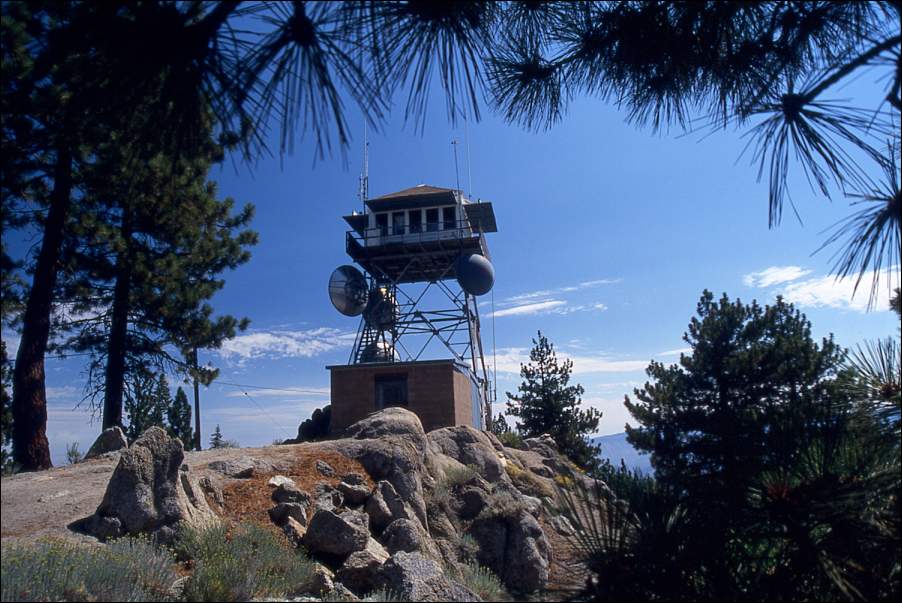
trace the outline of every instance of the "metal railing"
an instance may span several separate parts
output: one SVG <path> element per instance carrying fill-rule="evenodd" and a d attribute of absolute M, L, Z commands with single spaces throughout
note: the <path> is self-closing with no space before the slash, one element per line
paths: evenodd
<path fill-rule="evenodd" d="M 385 245 L 393 243 L 419 243 L 433 241 L 478 237 L 480 232 L 473 230 L 467 220 L 458 220 L 460 221 L 429 223 L 379 226 L 365 229 L 362 234 L 355 230 L 348 231 L 348 237 L 360 245 L 368 247 Z"/>

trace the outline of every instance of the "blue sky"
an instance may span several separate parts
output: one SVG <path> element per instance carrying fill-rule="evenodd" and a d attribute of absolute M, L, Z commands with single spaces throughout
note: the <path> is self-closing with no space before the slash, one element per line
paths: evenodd
<path fill-rule="evenodd" d="M 759 183 L 739 130 L 681 136 L 676 132 L 657 134 L 625 123 L 625 113 L 597 99 L 577 99 L 562 122 L 546 132 L 530 133 L 487 112 L 481 122 L 453 128 L 447 122 L 443 100 L 434 97 L 422 136 L 405 123 L 398 107 L 379 133 L 370 132 L 370 194 L 376 196 L 422 183 L 454 188 L 455 173 L 451 139 L 459 139 L 461 187 L 494 204 L 499 232 L 488 237 L 495 270 L 495 351 L 500 409 L 506 391 L 516 391 L 519 362 L 525 359 L 538 328 L 552 340 L 560 354 L 574 360 L 574 380 L 585 386 L 584 402 L 604 411 L 599 434 L 622 432 L 627 418 L 622 396 L 644 382 L 648 360 L 675 361 L 686 345 L 681 339 L 703 289 L 767 303 L 781 293 L 807 313 L 817 337 L 833 333 L 843 346 L 895 333 L 898 325 L 883 300 L 877 310 L 865 312 L 866 294 L 850 299 L 851 284 L 829 278 L 830 250 L 811 255 L 824 241 L 823 231 L 851 211 L 840 195 L 832 203 L 811 192 L 800 169 L 795 169 L 791 187 L 803 224 L 787 210 L 782 227 L 767 229 L 767 182 Z M 202 352 L 201 359 L 222 368 L 221 380 L 201 392 L 205 442 L 215 425 L 243 445 L 260 445 L 296 434 L 298 423 L 328 401 L 329 376 L 324 366 L 346 362 L 358 321 L 338 314 L 327 299 L 326 284 L 332 269 L 349 261 L 344 252 L 345 223 L 340 216 L 360 207 L 356 194 L 361 162 L 362 119 L 352 113 L 348 115 L 356 138 L 344 161 L 340 153 L 317 162 L 310 139 L 297 143 L 294 155 L 261 160 L 252 169 L 236 160 L 215 173 L 221 195 L 257 205 L 254 227 L 261 235 L 250 262 L 226 276 L 227 284 L 214 300 L 218 311 L 251 318 L 251 328 L 220 350 Z M 85 450 L 100 430 L 84 410 L 75 408 L 85 384 L 81 359 L 47 360 L 49 435 L 54 463 L 63 462 L 66 443 L 78 441 Z M 491 295 L 481 299 L 484 344 L 492 361 Z M 853 92 L 866 98 L 880 93 L 882 87 L 863 77 Z"/>

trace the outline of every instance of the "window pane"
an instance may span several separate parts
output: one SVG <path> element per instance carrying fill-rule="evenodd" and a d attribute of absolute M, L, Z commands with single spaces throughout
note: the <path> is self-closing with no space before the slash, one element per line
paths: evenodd
<path fill-rule="evenodd" d="M 385 376 L 377 376 L 375 382 L 375 389 L 376 405 L 377 409 L 381 409 L 392 406 L 408 406 L 407 389 L 407 375 L 387 375 Z"/>
<path fill-rule="evenodd" d="M 392 215 L 392 235 L 404 235 L 404 212 L 394 212 Z"/>
<path fill-rule="evenodd" d="M 438 230 L 438 208 L 432 209 L 426 209 L 426 215 L 427 231 L 433 232 Z"/>
<path fill-rule="evenodd" d="M 422 232 L 422 210 L 411 210 L 409 213 L 409 218 L 410 222 L 409 231 L 412 233 L 417 233 Z"/>
<path fill-rule="evenodd" d="M 443 230 L 450 230 L 456 228 L 455 219 L 455 207 L 444 207 L 443 210 Z"/>
<path fill-rule="evenodd" d="M 384 213 L 380 213 L 375 216 L 376 221 L 376 225 L 379 230 L 380 236 L 386 236 L 388 233 L 388 214 Z"/>

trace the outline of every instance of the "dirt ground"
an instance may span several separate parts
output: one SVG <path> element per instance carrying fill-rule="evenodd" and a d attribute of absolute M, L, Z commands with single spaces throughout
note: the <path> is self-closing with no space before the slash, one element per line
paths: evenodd
<path fill-rule="evenodd" d="M 69 524 L 92 514 L 100 503 L 111 475 L 118 461 L 118 454 L 114 453 L 75 464 L 44 471 L 18 474 L 0 479 L 0 538 L 5 543 L 20 539 L 33 540 L 44 536 L 79 541 L 95 541 L 91 538 L 76 534 L 67 528 Z M 300 461 L 309 455 L 309 444 L 256 448 L 220 449 L 185 453 L 185 462 L 194 476 L 199 478 L 208 475 L 219 483 L 224 481 L 222 475 L 207 468 L 208 463 L 218 460 L 232 460 L 242 458 L 260 459 L 275 466 L 274 474 L 284 469 L 300 474 L 307 469 Z M 311 457 L 308 464 L 315 462 Z M 267 506 L 261 510 L 266 513 Z"/>

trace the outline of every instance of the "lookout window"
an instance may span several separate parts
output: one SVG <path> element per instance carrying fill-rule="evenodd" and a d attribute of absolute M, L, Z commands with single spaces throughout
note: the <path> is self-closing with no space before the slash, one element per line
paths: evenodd
<path fill-rule="evenodd" d="M 409 229 L 411 233 L 418 233 L 422 232 L 422 210 L 416 209 L 418 210 L 411 210 L 409 213 L 409 222 L 410 226 Z"/>
<path fill-rule="evenodd" d="M 380 236 L 388 236 L 388 214 L 384 213 L 380 213 L 375 215 L 376 226 L 379 230 Z"/>
<path fill-rule="evenodd" d="M 455 207 L 443 207 L 443 230 L 451 230 L 456 227 L 455 212 Z"/>
<path fill-rule="evenodd" d="M 438 211 L 437 207 L 432 209 L 426 209 L 426 230 L 429 232 L 433 232 L 438 230 L 438 224 L 439 220 L 438 215 Z"/>

